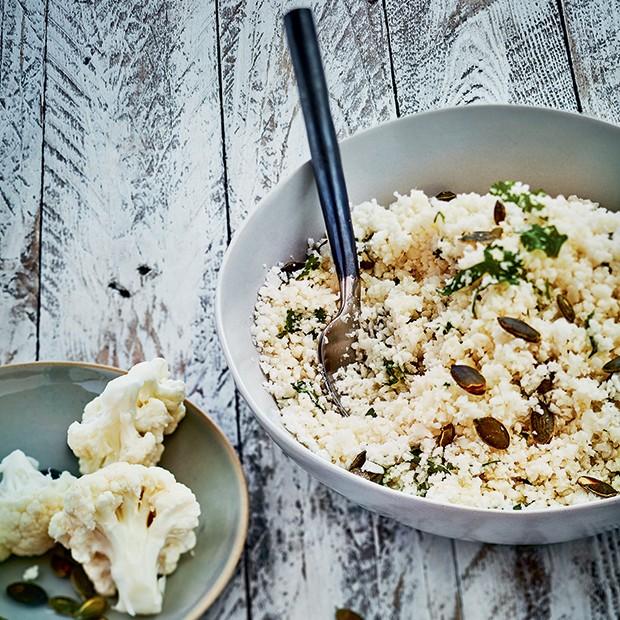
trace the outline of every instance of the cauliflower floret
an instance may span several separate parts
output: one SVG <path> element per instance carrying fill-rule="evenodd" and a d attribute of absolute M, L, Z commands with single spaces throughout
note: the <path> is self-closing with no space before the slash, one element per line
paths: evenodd
<path fill-rule="evenodd" d="M 151 361 L 137 364 L 126 374 L 111 381 L 100 395 L 86 405 L 81 422 L 73 422 L 68 429 L 68 445 L 79 459 L 80 471 L 84 474 L 93 472 L 111 463 L 118 462 L 138 463 L 148 466 L 157 464 L 164 450 L 163 435 L 172 433 L 185 414 L 185 386 L 183 381 L 169 379 L 167 362 L 160 357 Z"/>
<path fill-rule="evenodd" d="M 82 564 L 100 595 L 109 596 L 118 590 L 118 603 L 115 609 L 131 615 L 157 613 L 161 611 L 165 580 L 158 579 L 158 575 L 168 575 L 175 570 L 181 554 L 193 548 L 196 542 L 194 530 L 198 524 L 200 506 L 191 490 L 175 480 L 173 474 L 161 468 L 125 463 L 114 463 L 94 473 L 86 475 L 77 480 L 65 496 L 64 509 L 52 518 L 49 528 L 50 535 L 70 550 L 74 559 Z"/>
<path fill-rule="evenodd" d="M 0 562 L 13 554 L 21 556 L 36 556 L 44 553 L 55 544 L 48 534 L 48 526 L 52 515 L 62 509 L 64 492 L 75 479 L 69 472 L 63 472 L 59 478 L 55 480 L 39 471 L 39 463 L 34 459 L 27 456 L 20 450 L 15 450 L 3 459 L 0 465 L 0 472 L 3 476 L 0 485 Z"/>

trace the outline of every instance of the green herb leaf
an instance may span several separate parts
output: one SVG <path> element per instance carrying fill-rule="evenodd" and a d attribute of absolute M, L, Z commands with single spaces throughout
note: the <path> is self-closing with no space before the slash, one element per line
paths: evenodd
<path fill-rule="evenodd" d="M 588 333 L 588 335 L 591 347 L 591 351 L 589 357 L 590 358 L 594 356 L 598 351 L 598 345 L 596 340 L 593 334 Z M 590 327 L 590 323 L 595 313 L 593 310 L 586 318 L 584 324 L 584 328 L 588 331 Z"/>
<path fill-rule="evenodd" d="M 446 325 L 443 330 L 443 335 L 445 335 L 454 327 L 452 323 L 448 321 Z"/>
<path fill-rule="evenodd" d="M 502 461 L 498 459 L 497 460 L 493 460 L 486 462 L 481 465 L 481 467 L 485 467 L 494 464 L 499 463 Z"/>
<path fill-rule="evenodd" d="M 519 503 L 513 506 L 513 510 L 519 510 L 519 511 L 523 509 L 523 505 Z"/>
<path fill-rule="evenodd" d="M 322 322 L 324 322 L 325 321 L 327 317 L 325 309 L 321 308 L 318 308 L 314 310 L 314 315 L 316 319 Z"/>
<path fill-rule="evenodd" d="M 506 202 L 511 202 L 520 207 L 523 211 L 530 212 L 534 210 L 539 210 L 543 208 L 544 204 L 537 199 L 537 196 L 546 195 L 543 190 L 537 190 L 530 192 L 526 192 L 518 193 L 514 191 L 515 181 L 506 180 L 508 181 L 498 181 L 491 186 L 489 192 Z"/>
<path fill-rule="evenodd" d="M 315 406 L 325 413 L 325 409 L 324 409 L 319 402 L 319 395 L 312 389 L 310 383 L 301 380 L 290 384 L 296 392 L 302 394 L 307 394 Z"/>
<path fill-rule="evenodd" d="M 376 418 L 377 416 L 377 414 L 374 408 L 372 407 L 370 407 L 365 414 L 366 416 Z"/>
<path fill-rule="evenodd" d="M 445 224 L 445 216 L 442 211 L 438 211 L 433 220 L 433 224 L 437 222 L 439 217 L 441 217 L 441 218 Z"/>
<path fill-rule="evenodd" d="M 295 311 L 291 309 L 288 309 L 286 314 L 285 323 L 283 329 L 276 336 L 281 339 L 287 334 L 299 331 L 301 326 L 299 324 L 302 318 L 302 313 Z"/>
<path fill-rule="evenodd" d="M 556 258 L 563 244 L 568 239 L 567 235 L 560 234 L 554 225 L 545 227 L 535 224 L 529 229 L 520 234 L 521 241 L 525 248 L 531 251 L 539 249 L 544 251 L 549 257 Z"/>
<path fill-rule="evenodd" d="M 524 276 L 522 262 L 518 254 L 504 249 L 500 246 L 492 244 L 484 249 L 484 260 L 460 271 L 446 283 L 445 287 L 440 292 L 444 295 L 450 295 L 459 290 L 473 284 L 485 275 L 490 275 L 490 281 L 486 286 L 503 282 L 517 284 Z"/>
<path fill-rule="evenodd" d="M 303 269 L 296 279 L 300 280 L 308 276 L 310 272 L 316 269 L 320 266 L 320 259 L 319 255 L 313 253 L 308 256 L 304 264 Z"/>
<path fill-rule="evenodd" d="M 404 377 L 404 371 L 393 361 L 384 359 L 384 366 L 386 374 L 388 379 L 387 384 L 391 386 L 396 384 L 400 382 Z"/>
<path fill-rule="evenodd" d="M 455 469 L 454 466 L 449 463 L 441 464 L 442 463 L 437 463 L 431 459 L 428 459 L 427 464 L 427 474 L 429 477 L 434 474 L 439 472 L 449 474 Z"/>

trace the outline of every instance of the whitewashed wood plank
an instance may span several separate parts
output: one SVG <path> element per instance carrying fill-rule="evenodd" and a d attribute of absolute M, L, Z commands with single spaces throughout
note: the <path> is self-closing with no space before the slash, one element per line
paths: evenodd
<path fill-rule="evenodd" d="M 126 367 L 142 359 L 161 354 L 169 360 L 174 373 L 185 378 L 191 398 L 208 409 L 235 444 L 237 439 L 233 384 L 226 369 L 214 329 L 213 305 L 216 274 L 228 236 L 223 186 L 223 172 L 215 12 L 212 4 L 171 0 L 135 0 L 88 3 L 50 0 L 48 26 L 47 99 L 42 267 L 41 356 L 102 362 Z M 241 571 L 216 606 L 222 618 L 246 609 L 245 586 Z"/>
<path fill-rule="evenodd" d="M 447 606 L 440 600 L 446 588 L 456 590 L 451 542 L 418 534 L 394 522 L 377 518 L 330 492 L 285 458 L 258 428 L 246 406 L 241 407 L 243 453 L 250 482 L 252 517 L 249 547 L 249 568 L 253 618 L 332 618 L 336 607 L 349 607 L 369 618 L 412 618 L 453 618 L 453 597 L 449 595 Z M 232 228 L 237 228 L 245 215 L 284 175 L 307 157 L 306 141 L 294 81 L 282 31 L 283 7 L 277 2 L 234 2 L 227 0 L 221 3 L 220 19 L 223 56 L 226 148 Z M 314 2 L 336 127 L 341 137 L 395 116 L 384 17 L 380 3 Z"/>
<path fill-rule="evenodd" d="M 452 105 L 491 102 L 505 102 L 546 105 L 551 107 L 577 109 L 557 7 L 555 0 L 544 0 L 460 2 L 456 0 L 414 0 L 404 3 L 394 0 L 387 0 L 386 4 L 400 109 L 405 113 Z"/>
<path fill-rule="evenodd" d="M 620 4 L 615 0 L 590 0 L 586 2 L 579 0 L 563 0 L 565 23 L 575 78 L 584 112 L 600 118 L 618 123 L 620 122 Z"/>
<path fill-rule="evenodd" d="M 44 70 L 45 24 L 45 1 L 22 3 L 16 0 L 5 0 L 2 4 L 2 21 L 0 25 L 0 364 L 31 360 L 36 356 L 37 320 L 38 314 L 39 234 L 42 152 L 42 121 Z"/>

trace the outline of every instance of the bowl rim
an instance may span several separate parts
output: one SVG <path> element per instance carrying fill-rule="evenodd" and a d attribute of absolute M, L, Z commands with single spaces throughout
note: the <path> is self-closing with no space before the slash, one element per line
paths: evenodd
<path fill-rule="evenodd" d="M 238 370 L 230 350 L 223 325 L 224 309 L 222 305 L 223 292 L 226 287 L 224 277 L 232 256 L 240 245 L 243 234 L 271 203 L 279 198 L 293 178 L 305 171 L 311 172 L 311 162 L 309 158 L 280 179 L 247 215 L 232 237 L 223 257 L 218 274 L 215 301 L 216 330 L 229 367 L 237 387 L 258 420 L 272 438 L 276 437 L 286 448 L 285 453 L 290 453 L 298 461 L 310 462 L 316 469 L 324 469 L 340 481 L 358 486 L 359 490 L 365 490 L 378 497 L 383 496 L 388 504 L 392 500 L 411 505 L 414 510 L 419 501 L 422 505 L 467 517 L 494 514 L 509 520 L 535 520 L 542 516 L 563 514 L 574 516 L 594 508 L 620 505 L 620 494 L 615 497 L 589 500 L 582 503 L 541 508 L 525 508 L 518 510 L 479 507 L 450 503 L 406 493 L 379 485 L 354 474 L 321 457 L 299 442 L 283 425 L 273 422 L 256 402 Z M 546 114 L 574 119 L 580 122 L 598 125 L 620 132 L 620 126 L 576 111 L 560 110 L 543 106 L 535 106 L 516 104 L 491 104 L 484 103 L 464 106 L 452 106 L 420 112 L 389 120 L 338 141 L 341 146 L 348 146 L 382 131 L 387 127 L 422 117 L 457 113 L 468 114 L 472 109 L 481 108 L 506 113 L 518 110 L 525 113 Z"/>
<path fill-rule="evenodd" d="M 247 482 L 238 455 L 229 440 L 217 424 L 198 406 L 186 398 L 183 403 L 189 406 L 187 411 L 194 411 L 199 419 L 213 432 L 223 445 L 231 461 L 240 489 L 240 521 L 236 532 L 232 551 L 227 560 L 221 573 L 217 578 L 212 586 L 187 613 L 184 620 L 198 620 L 217 599 L 233 576 L 244 549 L 248 532 L 249 518 L 249 499 Z M 0 373 L 4 370 L 35 369 L 39 367 L 59 366 L 66 367 L 76 367 L 116 372 L 119 376 L 128 373 L 124 369 L 110 365 L 86 362 L 57 360 L 37 360 L 29 362 L 20 362 L 0 365 Z"/>

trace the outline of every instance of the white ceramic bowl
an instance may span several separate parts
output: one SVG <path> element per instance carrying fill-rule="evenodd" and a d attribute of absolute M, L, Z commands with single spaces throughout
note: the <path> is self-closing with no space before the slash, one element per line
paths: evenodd
<path fill-rule="evenodd" d="M 469 508 L 403 494 L 360 478 L 324 460 L 301 445 L 282 426 L 274 400 L 263 387 L 264 379 L 249 331 L 257 292 L 264 280 L 266 269 L 281 261 L 304 257 L 308 237 L 322 238 L 324 230 L 310 166 L 306 163 L 280 185 L 252 212 L 231 243 L 221 269 L 216 302 L 217 327 L 224 350 L 236 384 L 264 429 L 288 455 L 323 483 L 362 506 L 416 528 L 436 534 L 468 540 L 513 544 L 552 543 L 591 535 L 620 525 L 620 497 L 575 506 L 541 510 L 507 511 Z M 496 179 L 518 179 L 552 193 L 575 194 L 595 200 L 610 210 L 620 206 L 620 127 L 575 114 L 531 107 L 495 105 L 455 108 L 424 113 L 385 124 L 344 141 L 341 146 L 350 199 L 354 204 L 373 197 L 388 202 L 395 190 L 405 193 L 415 186 L 431 194 L 444 190 L 485 192 Z"/>

